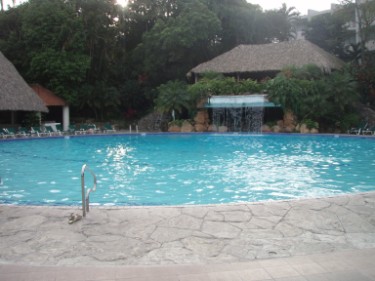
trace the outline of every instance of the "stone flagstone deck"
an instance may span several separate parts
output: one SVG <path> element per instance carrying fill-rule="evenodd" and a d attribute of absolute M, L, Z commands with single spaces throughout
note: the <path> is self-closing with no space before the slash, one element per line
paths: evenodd
<path fill-rule="evenodd" d="M 71 212 L 80 213 L 79 208 L 55 207 L 32 207 L 0 206 L 0 264 L 25 264 L 49 266 L 64 265 L 94 266 L 99 265 L 131 265 L 212 264 L 246 262 L 263 259 L 309 255 L 347 250 L 375 248 L 375 192 L 370 193 L 317 199 L 226 205 L 169 207 L 150 207 L 92 208 L 86 218 L 73 224 L 68 224 L 68 218 Z"/>

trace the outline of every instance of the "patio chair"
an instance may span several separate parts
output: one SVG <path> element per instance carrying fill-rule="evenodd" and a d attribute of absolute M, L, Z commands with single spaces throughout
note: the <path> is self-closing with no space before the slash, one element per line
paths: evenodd
<path fill-rule="evenodd" d="M 116 132 L 116 130 L 113 125 L 109 124 L 110 123 L 105 123 L 103 126 L 103 132 L 107 133 L 112 132 Z"/>

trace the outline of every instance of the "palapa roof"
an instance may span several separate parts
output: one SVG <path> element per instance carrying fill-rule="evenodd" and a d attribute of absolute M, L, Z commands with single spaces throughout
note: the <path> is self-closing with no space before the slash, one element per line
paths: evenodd
<path fill-rule="evenodd" d="M 43 101 L 46 106 L 66 106 L 67 104 L 63 99 L 57 96 L 52 92 L 49 90 L 38 84 L 32 84 L 31 87 Z"/>
<path fill-rule="evenodd" d="M 229 51 L 220 55 L 209 61 L 198 65 L 189 71 L 193 73 L 199 74 L 207 72 L 213 72 L 230 74 L 231 73 L 278 72 L 287 66 L 301 67 L 308 64 L 314 64 L 321 68 L 324 72 L 329 72 L 334 69 L 339 69 L 345 64 L 341 60 L 308 41 L 304 40 L 296 40 L 286 42 L 257 45 L 240 45 Z"/>
<path fill-rule="evenodd" d="M 24 80 L 10 61 L 0 52 L 0 110 L 21 111 L 35 111 L 48 112 L 48 110 L 41 99 L 35 93 L 31 88 Z"/>

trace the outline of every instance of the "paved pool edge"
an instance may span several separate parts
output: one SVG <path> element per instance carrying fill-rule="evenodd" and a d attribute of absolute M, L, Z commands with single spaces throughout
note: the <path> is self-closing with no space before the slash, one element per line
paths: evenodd
<path fill-rule="evenodd" d="M 260 202 L 223 205 L 147 207 L 96 207 L 91 209 L 86 218 L 75 223 L 67 224 L 70 213 L 80 213 L 79 207 L 41 207 L 0 205 L 0 263 L 26 264 L 44 266 L 69 266 L 78 264 L 82 266 L 161 265 L 184 264 L 192 265 L 246 262 L 258 260 L 310 255 L 360 249 L 375 249 L 375 192 L 314 199 L 305 199 L 271 202 Z"/>

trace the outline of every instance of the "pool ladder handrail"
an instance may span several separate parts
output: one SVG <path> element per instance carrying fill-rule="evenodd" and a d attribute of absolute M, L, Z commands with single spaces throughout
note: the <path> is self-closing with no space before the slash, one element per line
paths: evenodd
<path fill-rule="evenodd" d="M 86 215 L 86 212 L 89 212 L 89 197 L 91 192 L 95 192 L 96 191 L 97 181 L 96 175 L 93 172 L 88 166 L 89 165 L 85 164 L 82 166 L 81 173 L 81 181 L 82 201 L 82 205 L 83 217 L 87 216 Z M 92 188 L 87 189 L 87 192 L 85 192 L 85 171 L 88 170 L 92 176 L 94 180 L 94 183 Z"/>

